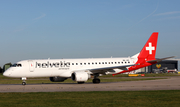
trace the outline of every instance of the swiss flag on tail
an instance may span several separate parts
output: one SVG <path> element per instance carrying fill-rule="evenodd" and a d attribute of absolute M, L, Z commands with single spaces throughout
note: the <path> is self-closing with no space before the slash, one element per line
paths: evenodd
<path fill-rule="evenodd" d="M 142 49 L 138 57 L 139 60 L 147 60 L 145 61 L 151 60 L 155 60 L 156 50 L 158 38 L 158 32 L 156 32 L 152 33 L 152 34 Z"/>

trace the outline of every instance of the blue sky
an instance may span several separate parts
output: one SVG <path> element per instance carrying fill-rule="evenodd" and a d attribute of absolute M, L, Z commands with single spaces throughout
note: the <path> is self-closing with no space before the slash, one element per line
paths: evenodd
<path fill-rule="evenodd" d="M 159 32 L 159 37 L 156 57 L 178 56 L 175 58 L 180 58 L 180 48 L 179 50 L 180 42 L 180 1 L 178 0 L 0 0 L 0 36 L 1 40 L 0 45 L 0 64 L 1 68 L 5 63 L 13 63 L 21 60 L 30 59 L 44 59 L 49 58 L 53 59 L 60 58 L 81 58 L 112 57 L 122 57 L 131 56 L 139 52 L 152 33 L 153 32 Z"/>

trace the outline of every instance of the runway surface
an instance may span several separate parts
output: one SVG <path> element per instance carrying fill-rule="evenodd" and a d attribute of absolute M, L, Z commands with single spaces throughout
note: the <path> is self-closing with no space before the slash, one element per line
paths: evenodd
<path fill-rule="evenodd" d="M 23 86 L 20 84 L 16 84 L 0 85 L 0 92 L 55 92 L 74 91 L 131 91 L 150 90 L 180 90 L 180 76 L 176 76 L 174 77 L 168 77 L 168 79 L 150 80 L 138 81 L 134 81 L 116 82 L 112 82 L 96 84 L 90 83 L 81 84 L 71 83 L 65 83 L 41 84 L 28 84 L 24 86 Z"/>

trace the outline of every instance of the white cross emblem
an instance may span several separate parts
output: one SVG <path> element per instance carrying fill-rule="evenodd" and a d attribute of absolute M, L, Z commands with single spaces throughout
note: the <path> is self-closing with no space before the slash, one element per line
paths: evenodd
<path fill-rule="evenodd" d="M 149 46 L 150 47 L 146 47 L 146 50 L 150 51 L 149 52 L 149 54 L 152 54 L 152 50 L 155 50 L 155 47 L 152 47 L 152 43 L 150 41 Z"/>

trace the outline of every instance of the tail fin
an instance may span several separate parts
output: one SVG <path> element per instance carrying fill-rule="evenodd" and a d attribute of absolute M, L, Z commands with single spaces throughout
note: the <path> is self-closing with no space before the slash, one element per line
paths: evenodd
<path fill-rule="evenodd" d="M 138 57 L 139 60 L 143 60 L 147 61 L 151 60 L 155 60 L 156 50 L 158 38 L 158 32 L 156 32 L 152 33 L 152 34 L 142 49 Z"/>
<path fill-rule="evenodd" d="M 156 63 L 169 58 L 173 58 L 175 56 L 169 57 L 158 59 L 155 58 L 156 52 L 157 43 L 158 37 L 158 32 L 154 32 L 148 40 L 142 49 L 140 53 L 133 56 L 131 57 L 134 58 L 138 58 L 137 62 L 135 63 L 136 64 L 128 68 L 128 70 L 124 70 L 118 73 L 114 74 L 113 75 L 113 76 L 119 74 L 132 71 L 134 70 L 148 66 L 149 66 Z"/>

